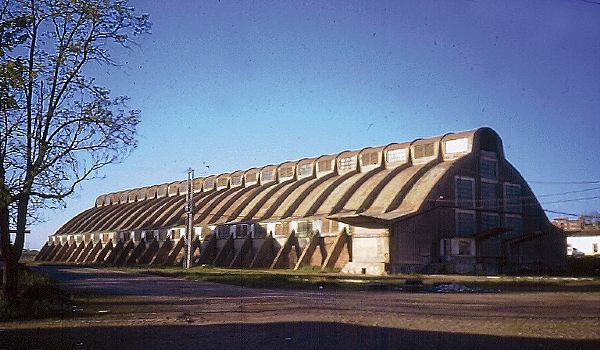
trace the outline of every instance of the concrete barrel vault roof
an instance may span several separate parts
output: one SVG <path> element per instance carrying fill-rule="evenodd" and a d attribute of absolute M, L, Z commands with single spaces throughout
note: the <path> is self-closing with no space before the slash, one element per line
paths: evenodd
<path fill-rule="evenodd" d="M 417 140 L 411 142 L 397 143 L 293 161 L 194 179 L 195 225 L 199 226 L 244 221 L 272 222 L 281 220 L 323 217 L 354 222 L 360 223 L 366 220 L 388 221 L 416 211 L 422 206 L 438 182 L 462 161 L 466 161 L 477 147 L 479 133 L 492 134 L 500 140 L 494 131 L 487 127 L 474 130 Z M 93 207 L 75 216 L 61 227 L 56 234 L 64 234 L 168 228 L 185 225 L 186 179 L 170 183 L 99 195 Z M 447 141 L 453 141 L 449 146 L 463 151 L 449 155 L 445 154 Z"/>

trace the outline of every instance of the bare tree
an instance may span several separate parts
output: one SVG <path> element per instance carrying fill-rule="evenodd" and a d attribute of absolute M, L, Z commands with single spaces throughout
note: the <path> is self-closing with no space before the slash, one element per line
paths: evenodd
<path fill-rule="evenodd" d="M 136 132 L 140 111 L 126 109 L 127 96 L 112 97 L 107 89 L 96 85 L 93 77 L 86 75 L 85 68 L 92 62 L 112 65 L 116 64 L 108 51 L 117 47 L 129 48 L 134 37 L 149 32 L 148 16 L 139 14 L 123 0 L 2 0 L 0 19 L 0 79 L 3 85 L 0 94 L 0 250 L 5 260 L 3 283 L 4 297 L 12 301 L 16 297 L 18 280 L 18 263 L 23 247 L 26 227 L 39 217 L 40 209 L 64 206 L 64 197 L 73 193 L 83 181 L 99 176 L 97 171 L 105 165 L 121 161 L 136 145 Z"/>
<path fill-rule="evenodd" d="M 600 223 L 600 212 L 598 212 L 598 210 L 593 209 L 595 210 L 590 210 L 586 212 L 585 211 L 582 215 L 585 219 L 586 223 L 594 225 L 598 225 L 596 224 Z"/>

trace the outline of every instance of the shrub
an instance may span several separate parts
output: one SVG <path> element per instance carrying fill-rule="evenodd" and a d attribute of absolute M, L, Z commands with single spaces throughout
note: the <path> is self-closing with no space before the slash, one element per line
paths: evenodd
<path fill-rule="evenodd" d="M 568 256 L 567 261 L 569 266 L 569 270 L 572 275 L 583 276 L 600 276 L 600 257 L 596 256 L 586 256 L 581 258 L 569 257 Z"/>
<path fill-rule="evenodd" d="M 6 321 L 32 319 L 66 315 L 69 310 L 69 296 L 52 284 L 48 277 L 41 273 L 25 268 L 20 268 L 19 275 L 19 289 L 16 301 L 11 302 L 0 297 L 0 321 Z"/>

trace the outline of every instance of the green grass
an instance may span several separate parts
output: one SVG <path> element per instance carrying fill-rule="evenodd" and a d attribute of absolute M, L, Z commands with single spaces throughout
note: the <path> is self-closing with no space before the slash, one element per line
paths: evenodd
<path fill-rule="evenodd" d="M 284 269 L 245 269 L 219 268 L 208 265 L 194 267 L 188 270 L 178 266 L 164 267 L 150 267 L 146 265 L 122 267 L 118 267 L 103 265 L 86 265 L 90 267 L 156 275 L 194 280 L 214 282 L 240 286 L 259 288 L 307 288 L 330 287 L 352 289 L 380 289 L 411 291 L 428 291 L 438 284 L 457 283 L 484 291 L 559 291 L 600 292 L 600 277 L 582 277 L 535 275 L 525 275 L 519 276 L 507 275 L 491 276 L 450 274 L 442 275 L 418 274 L 398 274 L 383 276 L 341 274 L 336 271 L 330 272 L 321 272 L 319 267 L 308 266 L 298 270 Z M 73 264 L 63 264 L 68 266 Z"/>
<path fill-rule="evenodd" d="M 117 268 L 123 271 L 142 273 L 195 280 L 221 283 L 247 287 L 268 288 L 306 288 L 329 287 L 353 289 L 380 289 L 418 291 L 426 291 L 439 284 L 448 283 L 458 283 L 483 290 L 522 291 L 556 290 L 569 291 L 600 291 L 600 278 L 573 278 L 545 276 L 490 276 L 456 275 L 436 275 L 414 274 L 378 276 L 347 275 L 336 273 L 324 273 L 307 268 L 296 271 L 288 270 L 231 269 L 207 267 L 195 267 L 188 270 L 180 267 L 154 267 L 140 266 Z"/>
<path fill-rule="evenodd" d="M 13 302 L 9 302 L 0 296 L 0 322 L 18 320 L 35 319 L 59 316 L 63 316 L 69 313 L 69 296 L 56 287 L 44 274 L 26 268 L 22 268 L 19 273 L 19 287 L 17 299 Z"/>
<path fill-rule="evenodd" d="M 269 288 L 296 287 L 303 288 L 323 286 L 341 286 L 338 279 L 329 277 L 325 274 L 315 273 L 309 269 L 294 273 L 278 271 L 250 270 L 228 269 L 205 267 L 196 267 L 189 270 L 175 267 L 155 268 L 135 267 L 119 268 L 125 271 L 150 274 L 194 280 L 213 282 L 247 287 L 260 288 Z"/>

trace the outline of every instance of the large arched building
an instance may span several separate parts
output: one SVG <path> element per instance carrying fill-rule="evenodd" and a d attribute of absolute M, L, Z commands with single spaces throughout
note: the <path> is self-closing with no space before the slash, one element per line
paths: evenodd
<path fill-rule="evenodd" d="M 194 179 L 194 264 L 212 264 L 218 266 L 274 268 L 301 268 L 305 266 L 320 266 L 323 270 L 336 269 L 350 273 L 374 274 L 418 272 L 502 273 L 523 270 L 548 271 L 563 269 L 565 262 L 565 238 L 549 221 L 528 185 L 515 168 L 505 159 L 501 139 L 491 128 L 481 128 L 476 130 L 340 153 Z M 101 195 L 96 199 L 95 206 L 75 216 L 50 237 L 36 259 L 42 261 L 65 261 L 83 263 L 172 265 L 183 263 L 187 180 Z"/>

